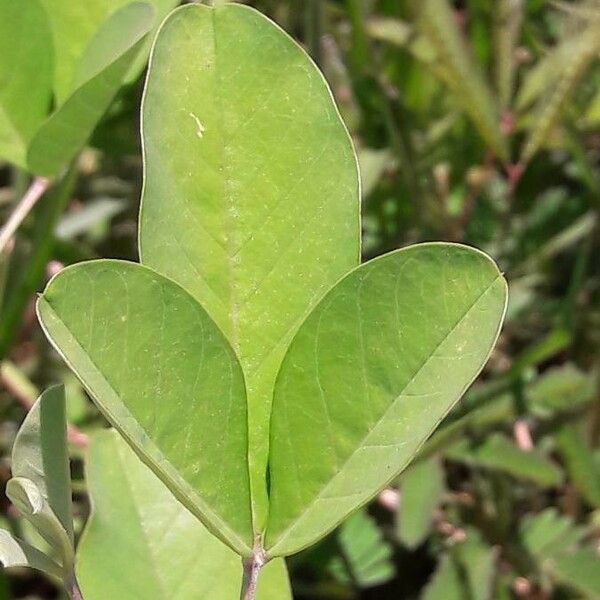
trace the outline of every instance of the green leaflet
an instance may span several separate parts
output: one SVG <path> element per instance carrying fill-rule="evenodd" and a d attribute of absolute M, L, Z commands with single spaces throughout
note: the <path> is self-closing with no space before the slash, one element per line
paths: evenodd
<path fill-rule="evenodd" d="M 51 98 L 53 58 L 51 32 L 47 22 L 46 13 L 38 0 L 29 0 L 25 2 L 16 2 L 12 0 L 0 0 L 0 156 L 20 166 L 25 168 L 27 144 L 50 108 Z"/>
<path fill-rule="evenodd" d="M 183 504 L 204 522 L 209 529 L 241 554 L 247 554 L 252 545 L 247 458 L 247 419 L 243 376 L 237 360 L 227 341 L 200 305 L 178 285 L 145 267 L 132 263 L 105 260 L 88 262 L 65 269 L 51 281 L 38 303 L 38 314 L 44 330 L 89 391 L 109 421 L 119 430 L 140 456 L 170 488 Z"/>
<path fill-rule="evenodd" d="M 271 467 L 270 512 L 266 535 L 266 549 L 270 556 L 288 555 L 308 546 L 375 494 L 403 468 L 481 370 L 498 335 L 507 302 L 506 283 L 494 263 L 482 253 L 463 246 L 447 244 L 421 244 L 380 257 L 351 272 L 328 293 L 299 329 L 286 355 L 276 381 L 271 424 Z"/>
<path fill-rule="evenodd" d="M 182 506 L 114 431 L 105 431 L 96 435 L 89 450 L 86 477 L 93 503 L 93 511 L 80 544 L 77 557 L 77 575 L 85 600 L 100 600 L 125 597 L 129 600 L 230 600 L 239 594 L 242 568 L 239 557 L 210 534 L 195 517 Z M 285 600 L 291 598 L 284 560 L 269 563 L 261 576 L 257 600 Z"/>
<path fill-rule="evenodd" d="M 249 556 L 257 536 L 264 537 L 269 558 L 291 554 L 323 536 L 406 466 L 424 441 L 481 369 L 498 334 L 506 303 L 506 283 L 492 261 L 479 251 L 452 244 L 427 244 L 392 253 L 358 268 L 359 186 L 355 154 L 323 78 L 298 46 L 256 11 L 227 3 L 213 8 L 193 4 L 178 9 L 164 22 L 154 46 L 143 103 L 145 178 L 140 223 L 140 255 L 144 266 L 118 261 L 95 261 L 66 269 L 51 281 L 37 306 L 45 331 L 113 424 L 140 457 L 194 515 L 241 556 Z M 270 507 L 267 501 L 267 459 L 271 465 Z"/>
<path fill-rule="evenodd" d="M 27 162 L 30 169 L 38 175 L 55 176 L 73 157 L 84 144 L 117 92 L 128 70 L 138 55 L 144 39 L 151 27 L 154 17 L 154 12 L 151 5 L 143 2 L 134 2 L 114 13 L 100 28 L 81 57 L 74 75 L 71 92 L 53 114 L 44 122 L 31 141 L 27 155 Z"/>
<path fill-rule="evenodd" d="M 322 75 L 296 43 L 260 13 L 241 5 L 227 4 L 211 8 L 197 4 L 179 8 L 164 23 L 154 45 L 143 102 L 142 124 L 145 165 L 145 178 L 140 223 L 140 261 L 178 282 L 199 300 L 226 335 L 240 360 L 247 384 L 250 446 L 249 455 L 255 530 L 263 529 L 267 508 L 265 476 L 268 454 L 268 425 L 274 378 L 291 337 L 318 299 L 359 260 L 359 181 L 353 148 Z"/>

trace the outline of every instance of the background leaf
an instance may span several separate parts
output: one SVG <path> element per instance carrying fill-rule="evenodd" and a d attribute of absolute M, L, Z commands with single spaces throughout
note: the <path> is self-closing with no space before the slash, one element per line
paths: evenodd
<path fill-rule="evenodd" d="M 30 169 L 38 175 L 53 176 L 70 161 L 85 143 L 117 92 L 128 70 L 138 55 L 145 36 L 150 30 L 154 17 L 153 7 L 149 3 L 135 2 L 114 13 L 97 32 L 84 53 L 75 75 L 71 92 L 53 114 L 44 122 L 31 141 L 27 156 L 27 162 Z"/>
<path fill-rule="evenodd" d="M 524 545 L 535 558 L 545 563 L 547 559 L 553 559 L 566 552 L 573 551 L 586 535 L 586 528 L 575 525 L 571 517 L 559 514 L 553 506 L 539 513 L 526 515 L 521 524 L 521 537 Z"/>
<path fill-rule="evenodd" d="M 468 598 L 475 600 L 490 600 L 492 596 L 496 557 L 494 551 L 485 544 L 476 529 L 469 529 L 466 540 L 452 548 L 447 555 L 443 556 L 431 580 L 424 591 L 423 600 L 461 600 Z"/>
<path fill-rule="evenodd" d="M 395 570 L 391 557 L 393 552 L 390 544 L 386 542 L 373 520 L 363 511 L 359 511 L 347 519 L 340 527 L 337 537 L 341 552 L 329 565 L 329 569 L 338 580 L 348 583 L 359 588 L 366 588 L 380 585 L 393 577 Z"/>
<path fill-rule="evenodd" d="M 556 578 L 565 584 L 570 588 L 582 594 L 585 598 L 589 598 L 593 599 L 600 598 L 600 572 L 598 568 L 600 561 L 597 552 L 591 549 L 586 549 L 567 555 L 562 556 L 556 560 L 551 568 Z"/>
<path fill-rule="evenodd" d="M 508 151 L 506 141 L 503 137 L 500 128 L 500 113 L 489 85 L 472 57 L 471 49 L 467 46 L 454 20 L 452 10 L 447 0 L 424 0 L 413 3 L 418 15 L 418 24 L 424 35 L 435 51 L 435 59 L 430 62 L 434 65 L 434 71 L 452 91 L 457 101 L 467 113 L 477 128 L 480 134 L 502 160 L 508 160 Z"/>
<path fill-rule="evenodd" d="M 494 433 L 481 443 L 471 446 L 468 440 L 458 442 L 445 451 L 445 455 L 448 459 L 465 463 L 471 465 L 502 471 L 515 477 L 530 481 L 544 487 L 558 486 L 562 481 L 563 476 L 560 468 L 536 450 L 525 451 L 520 449 L 503 435 Z"/>
<path fill-rule="evenodd" d="M 89 450 L 87 465 L 87 478 L 93 505 L 93 512 L 78 550 L 77 561 L 77 575 L 85 600 L 101 600 L 126 596 L 131 600 L 196 600 L 229 600 L 238 596 L 241 582 L 242 569 L 240 557 L 220 542 L 190 513 L 175 499 L 163 484 L 139 459 L 114 430 L 96 434 Z M 269 564 L 261 575 L 257 600 L 279 600 L 292 599 L 284 562 L 279 560 Z"/>
<path fill-rule="evenodd" d="M 401 497 L 397 514 L 397 528 L 399 539 L 409 548 L 415 548 L 423 542 L 429 533 L 433 521 L 435 509 L 440 505 L 445 486 L 445 477 L 443 469 L 438 458 L 434 457 L 428 460 L 422 460 L 417 462 L 405 471 L 400 480 Z"/>
<path fill-rule="evenodd" d="M 563 460 L 568 474 L 576 487 L 588 503 L 595 508 L 600 508 L 600 470 L 596 463 L 591 449 L 586 442 L 584 432 L 573 425 L 563 425 L 556 435 L 557 449 Z"/>
<path fill-rule="evenodd" d="M 51 26 L 56 56 L 56 64 L 54 76 L 54 89 L 58 103 L 62 104 L 74 90 L 73 82 L 80 67 L 81 58 L 98 32 L 113 15 L 123 8 L 132 4 L 132 0 L 88 0 L 85 4 L 72 0 L 41 0 L 47 12 Z M 176 6 L 177 2 L 173 0 L 150 0 L 156 14 L 154 21 L 156 28 L 169 11 Z M 135 68 L 139 72 L 143 65 L 139 65 Z"/>
<path fill-rule="evenodd" d="M 52 93 L 53 53 L 51 33 L 45 10 L 38 0 L 29 0 L 25 2 L 16 2 L 12 0 L 0 0 L 0 156 L 21 167 L 25 166 L 27 145 L 30 139 L 50 108 Z"/>
<path fill-rule="evenodd" d="M 560 115 L 574 92 L 576 87 L 591 63 L 597 56 L 600 50 L 600 20 L 591 22 L 571 43 L 560 75 L 552 89 L 548 90 L 548 94 L 541 98 L 528 136 L 523 147 L 520 160 L 524 164 L 529 162 L 545 142 L 552 129 L 557 125 Z"/>

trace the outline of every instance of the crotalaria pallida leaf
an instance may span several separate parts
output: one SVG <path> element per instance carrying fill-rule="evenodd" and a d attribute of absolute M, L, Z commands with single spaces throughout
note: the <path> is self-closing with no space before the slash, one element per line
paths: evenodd
<path fill-rule="evenodd" d="M 30 169 L 38 175 L 52 176 L 57 174 L 83 146 L 119 89 L 125 76 L 139 53 L 144 40 L 153 23 L 154 11 L 150 3 L 136 2 L 122 8 L 111 16 L 97 32 L 79 61 L 71 85 L 70 92 L 54 113 L 43 123 L 32 139 L 27 155 L 27 162 Z"/>
<path fill-rule="evenodd" d="M 12 0 L 0 0 L 0 157 L 25 168 L 27 144 L 50 108 L 52 93 L 52 81 L 53 53 L 51 32 L 47 21 L 46 12 L 38 0 L 29 0 L 25 2 L 16 2 Z"/>
<path fill-rule="evenodd" d="M 388 254 L 359 267 L 337 284 L 322 300 L 297 332 L 285 357 L 275 385 L 271 431 L 271 500 L 265 547 L 270 556 L 288 555 L 304 548 L 335 527 L 348 514 L 369 499 L 403 469 L 483 367 L 498 334 L 507 301 L 506 283 L 494 263 L 481 252 L 462 246 L 447 244 L 423 244 Z"/>
<path fill-rule="evenodd" d="M 247 419 L 243 374 L 230 345 L 201 306 L 180 286 L 145 267 L 132 263 L 105 260 L 84 263 L 65 269 L 51 281 L 38 303 L 38 316 L 48 336 L 89 391 L 107 418 L 121 433 L 142 459 L 166 484 L 185 506 L 205 523 L 207 527 L 241 554 L 247 554 L 253 542 L 251 522 L 247 460 Z"/>
<path fill-rule="evenodd" d="M 194 4 L 176 10 L 163 25 L 153 48 L 144 99 L 142 124 L 145 164 L 145 181 L 140 222 L 140 261 L 178 282 L 200 301 L 231 342 L 244 370 L 248 393 L 250 473 L 256 531 L 263 527 L 267 509 L 266 478 L 269 415 L 275 376 L 292 335 L 324 292 L 359 261 L 359 186 L 355 154 L 323 77 L 301 48 L 274 24 L 253 9 L 235 4 L 210 7 Z"/>
<path fill-rule="evenodd" d="M 198 520 L 179 503 L 162 483 L 139 459 L 115 431 L 105 431 L 96 435 L 89 450 L 86 477 L 92 500 L 93 512 L 78 549 L 77 575 L 85 600 L 102 600 L 125 597 L 129 600 L 229 600 L 238 597 L 241 582 L 242 566 L 239 557 L 207 531 Z M 261 575 L 257 600 L 289 600 L 291 596 L 284 560 L 270 562 Z"/>

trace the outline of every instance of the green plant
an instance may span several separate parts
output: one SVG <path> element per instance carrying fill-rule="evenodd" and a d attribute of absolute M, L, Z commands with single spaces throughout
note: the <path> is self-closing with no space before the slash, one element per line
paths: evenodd
<path fill-rule="evenodd" d="M 459 245 L 425 244 L 403 249 L 359 266 L 358 175 L 352 147 L 323 78 L 299 47 L 261 14 L 237 4 L 210 8 L 196 5 L 180 8 L 164 23 L 154 45 L 143 102 L 145 177 L 139 234 L 141 265 L 105 259 L 67 268 L 51 281 L 38 302 L 38 315 L 48 337 L 92 395 L 100 409 L 140 457 L 195 516 L 244 559 L 243 598 L 253 598 L 258 574 L 267 560 L 292 554 L 317 541 L 398 474 L 480 371 L 497 336 L 506 304 L 506 285 L 495 265 L 481 252 Z"/>
<path fill-rule="evenodd" d="M 598 46 L 598 0 L 423 0 L 417 3 L 386 0 L 242 0 L 270 17 L 305 47 L 326 77 L 359 158 L 361 175 L 362 261 L 423 240 L 464 242 L 493 256 L 510 285 L 510 300 L 502 332 L 482 374 L 440 424 L 402 474 L 323 539 L 292 556 L 270 561 L 258 580 L 264 587 L 274 569 L 285 582 L 287 567 L 294 600 L 390 600 L 428 598 L 546 598 L 570 600 L 598 598 L 600 522 L 600 377 L 600 238 L 598 230 L 600 104 Z M 73 162 L 58 174 L 0 254 L 0 487 L 6 487 L 15 431 L 40 392 L 55 382 L 65 383 L 73 500 L 76 575 L 86 600 L 125 596 L 129 600 L 195 599 L 226 600 L 234 596 L 243 576 L 240 558 L 200 524 L 115 432 L 96 436 L 107 423 L 74 374 L 49 344 L 35 318 L 34 303 L 50 278 L 64 266 L 101 257 L 117 257 L 138 263 L 137 222 L 143 169 L 139 127 L 143 78 L 139 76 L 154 35 L 149 33 L 110 106 Z M 53 62 L 64 74 L 54 73 L 48 116 L 63 103 L 73 71 L 58 64 L 71 56 L 73 67 L 102 24 L 131 0 L 41 0 L 52 31 Z M 32 569 L 0 569 L 0 599 L 48 600 L 62 595 L 55 581 Z M 10 79 L 29 73 L 17 56 L 42 41 L 28 29 L 0 25 L 0 64 L 0 99 Z M 0 228 L 17 211 L 32 174 L 0 158 Z M 0 501 L 0 526 L 59 563 L 59 556 L 7 498 Z M 252 167 L 278 162 L 255 144 L 257 120 L 250 119 L 243 154 L 255 156 Z M 283 276 L 291 252 L 307 248 L 295 241 L 289 252 L 274 234 L 273 254 L 283 254 L 275 276 Z M 212 283 L 228 262 L 210 271 L 209 247 L 202 254 L 188 252 Z M 269 213 L 250 212 L 253 232 L 293 212 L 286 208 L 266 223 Z M 177 207 L 200 203 L 203 223 L 225 221 L 195 196 Z M 196 82 L 200 51 L 178 72 Z M 35 98 L 33 83 L 17 92 L 23 112 Z M 350 220 L 344 216 L 332 227 L 325 213 L 321 238 Z M 305 108 L 305 94 L 295 94 L 291 108 Z M 317 213 L 296 198 L 291 202 L 308 216 Z M 254 108 L 256 95 L 250 94 L 239 110 Z M 168 1 L 155 0 L 158 23 Z M 179 221 L 166 239 L 183 238 Z M 521 160 L 529 140 L 534 141 L 532 158 Z M 291 113 L 276 97 L 271 110 Z M 269 594 L 279 600 L 291 592 L 281 588 Z M 212 319 L 220 311 L 201 298 Z M 289 144 L 281 125 L 276 144 Z M 200 170 L 195 158 L 189 159 L 191 170 Z M 237 275 L 249 273 L 247 259 Z M 224 299 L 225 283 L 214 287 Z M 40 59 L 38 84 L 44 80 Z M 320 237 L 307 239 L 314 248 Z M 174 127 L 187 134 L 183 122 Z"/>
<path fill-rule="evenodd" d="M 354 150 L 322 75 L 300 47 L 258 12 L 242 6 L 225 4 L 212 8 L 193 4 L 175 11 L 162 26 L 154 44 L 143 101 L 142 128 L 145 166 L 139 236 L 140 264 L 113 260 L 90 261 L 66 268 L 53 278 L 38 301 L 38 317 L 46 334 L 124 440 L 179 501 L 180 506 L 113 433 L 99 436 L 92 447 L 88 474 L 96 509 L 78 552 L 77 574 L 87 599 L 115 593 L 102 573 L 116 568 L 103 549 L 112 535 L 123 535 L 140 550 L 178 515 L 186 529 L 172 528 L 179 549 L 208 551 L 216 543 L 182 505 L 232 550 L 216 545 L 213 552 L 223 552 L 219 575 L 236 584 L 231 550 L 243 558 L 242 598 L 255 598 L 259 573 L 269 561 L 279 598 L 288 591 L 282 559 L 320 540 L 400 473 L 483 367 L 500 330 L 506 304 L 506 284 L 495 264 L 482 252 L 457 244 L 429 243 L 408 247 L 360 265 L 359 177 Z M 345 575 L 366 585 L 390 577 L 389 551 L 372 528 L 361 544 L 342 537 L 349 568 Z M 177 569 L 150 552 L 149 564 L 132 566 L 138 579 L 154 578 L 166 599 L 177 582 Z M 75 598 L 72 524 L 65 520 L 61 530 L 68 537 L 58 564 Z M 367 548 L 377 547 L 380 560 L 370 571 L 362 562 Z M 42 152 L 39 160 L 64 165 L 61 153 Z M 365 529 L 360 513 L 344 529 Z M 48 498 L 49 514 L 58 517 L 62 510 Z M 53 471 L 45 470 L 43 483 L 55 486 Z M 69 159 L 85 139 L 68 145 Z M 19 482 L 18 460 L 13 462 L 13 473 Z M 70 489 L 63 473 L 60 490 Z M 211 569 L 209 558 L 202 558 L 202 568 Z"/>

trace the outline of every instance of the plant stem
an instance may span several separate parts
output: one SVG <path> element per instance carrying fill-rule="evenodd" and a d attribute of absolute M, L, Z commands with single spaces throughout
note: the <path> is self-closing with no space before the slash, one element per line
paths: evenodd
<path fill-rule="evenodd" d="M 266 558 L 263 550 L 259 548 L 254 550 L 251 556 L 245 559 L 242 559 L 243 569 L 243 576 L 240 596 L 240 600 L 255 600 L 259 574 L 266 561 Z"/>
<path fill-rule="evenodd" d="M 65 580 L 65 585 L 68 597 L 72 600 L 84 600 L 83 596 L 77 582 L 75 575 L 73 573 L 69 578 Z"/>
<path fill-rule="evenodd" d="M 18 228 L 33 208 L 38 201 L 48 189 L 50 183 L 49 179 L 42 177 L 36 177 L 21 200 L 19 202 L 6 223 L 2 228 L 0 232 L 0 253 L 12 237 Z"/>

